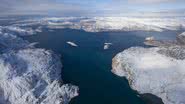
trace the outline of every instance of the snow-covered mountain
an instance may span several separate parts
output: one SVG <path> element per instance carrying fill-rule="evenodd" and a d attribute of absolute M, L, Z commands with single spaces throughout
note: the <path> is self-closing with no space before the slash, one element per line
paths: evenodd
<path fill-rule="evenodd" d="M 170 46 L 161 46 L 153 48 L 132 47 L 116 55 L 113 60 L 112 67 L 112 72 L 119 76 L 127 78 L 131 87 L 135 90 L 136 90 L 141 94 L 143 94 L 150 93 L 159 97 L 163 100 L 164 104 L 184 104 L 185 102 L 184 95 L 185 97 L 185 44 L 174 44 Z M 181 37 L 182 35 L 181 33 L 177 38 Z M 184 38 L 179 39 L 183 40 Z M 178 39 L 177 43 L 179 42 Z"/>
<path fill-rule="evenodd" d="M 37 32 L 42 30 L 42 27 L 52 29 L 61 29 L 65 28 L 76 29 L 80 29 L 89 32 L 93 32 L 112 31 L 140 31 L 138 30 L 145 31 L 159 31 L 159 32 L 167 30 L 174 30 L 185 29 L 185 18 L 180 17 L 172 18 L 149 18 L 123 17 L 95 17 L 91 18 L 81 17 L 65 17 L 59 18 L 55 17 L 51 17 L 49 18 L 31 19 L 19 21 L 12 23 L 12 26 L 3 27 L 7 29 L 7 30 L 16 32 L 20 33 L 34 34 Z M 31 26 L 36 26 L 39 28 L 32 29 Z"/>
<path fill-rule="evenodd" d="M 61 71 L 62 64 L 61 64 L 59 56 L 52 52 L 44 49 L 39 49 L 35 48 L 33 44 L 21 38 L 21 36 L 28 35 L 32 35 L 43 31 L 41 30 L 47 28 L 48 30 L 57 29 L 61 29 L 66 28 L 83 30 L 89 32 L 116 31 L 157 31 L 174 30 L 185 29 L 185 18 L 147 18 L 125 17 L 95 17 L 91 18 L 81 17 L 67 17 L 57 18 L 53 17 L 51 18 L 28 19 L 22 20 L 16 20 L 7 26 L 0 26 L 0 104 L 66 104 L 74 97 L 78 95 L 78 87 L 68 84 L 63 84 L 61 77 L 62 76 Z M 184 102 L 181 96 L 184 95 L 184 80 L 182 76 L 184 75 L 183 66 L 184 68 L 184 59 L 178 58 L 176 57 L 184 57 L 184 48 L 181 46 L 173 47 L 168 48 L 162 47 L 153 48 L 149 49 L 141 48 L 132 48 L 127 50 L 122 53 L 118 54 L 114 59 L 113 68 L 115 73 L 121 76 L 126 76 L 129 80 L 132 87 L 137 90 L 141 93 L 151 93 L 156 95 L 160 97 L 164 100 L 165 104 L 169 104 L 172 102 L 180 101 Z M 177 40 L 181 40 L 181 45 L 184 41 L 182 37 L 185 35 L 181 35 Z M 181 97 L 174 101 L 173 99 L 177 95 Z M 158 82 L 158 81 L 162 76 L 167 78 L 165 78 Z M 154 72 L 153 68 L 155 65 L 157 69 Z M 147 78 L 151 79 L 152 83 L 149 82 Z M 143 81 L 140 84 L 140 80 L 147 80 Z M 178 76 L 178 80 L 174 80 Z M 126 70 L 123 68 L 128 67 Z M 180 104 L 178 103 L 172 103 L 175 104 Z M 139 76 L 142 74 L 144 76 Z M 149 68 L 148 70 L 145 68 Z M 104 47 L 107 48 L 108 46 Z M 171 68 L 168 70 L 166 69 Z"/>
<path fill-rule="evenodd" d="M 0 104 L 68 104 L 73 97 L 78 96 L 78 87 L 70 84 L 64 84 L 61 79 L 62 73 L 61 74 L 62 64 L 60 60 L 60 56 L 57 55 L 53 52 L 48 50 L 35 48 L 33 43 L 29 43 L 28 41 L 24 40 L 16 34 L 13 34 L 13 30 L 19 33 L 19 35 L 23 34 L 28 35 L 29 31 L 22 29 L 18 27 L 6 26 L 1 26 L 0 29 Z"/>

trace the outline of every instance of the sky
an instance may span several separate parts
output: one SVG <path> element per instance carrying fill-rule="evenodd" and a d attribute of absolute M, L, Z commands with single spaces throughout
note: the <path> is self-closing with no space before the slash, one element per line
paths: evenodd
<path fill-rule="evenodd" d="M 144 16 L 148 16 L 152 15 L 157 16 L 164 16 L 162 15 L 169 16 L 181 16 L 181 15 L 185 16 L 185 0 L 0 0 L 0 15 L 46 15 L 77 16 Z"/>

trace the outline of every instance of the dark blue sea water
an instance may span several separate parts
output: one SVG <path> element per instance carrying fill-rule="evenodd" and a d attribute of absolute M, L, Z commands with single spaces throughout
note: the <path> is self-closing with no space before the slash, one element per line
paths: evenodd
<path fill-rule="evenodd" d="M 137 32 L 112 32 L 90 33 L 79 30 L 74 30 L 68 29 L 49 31 L 46 28 L 43 32 L 33 36 L 29 36 L 23 37 L 31 42 L 39 42 L 38 47 L 49 49 L 54 51 L 59 54 L 61 54 L 61 58 L 63 65 L 62 73 L 62 77 L 65 83 L 71 83 L 80 87 L 80 95 L 71 101 L 71 104 L 145 104 L 142 99 L 137 96 L 137 93 L 130 88 L 126 79 L 118 77 L 111 72 L 111 68 L 112 58 L 118 53 L 124 50 L 133 46 L 142 46 L 147 47 L 143 43 L 146 36 L 154 36 L 158 39 L 163 39 L 167 40 L 171 39 L 175 39 L 175 35 L 179 32 L 141 32 L 143 31 Z M 109 42 L 113 43 L 109 50 L 103 50 L 104 42 Z M 72 47 L 65 43 L 68 41 L 72 41 L 79 45 L 79 47 Z"/>

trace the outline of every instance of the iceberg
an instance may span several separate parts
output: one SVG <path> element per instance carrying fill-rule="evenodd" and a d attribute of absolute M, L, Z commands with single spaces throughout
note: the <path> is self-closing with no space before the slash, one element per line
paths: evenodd
<path fill-rule="evenodd" d="M 112 43 L 104 43 L 104 50 L 110 49 L 109 48 L 111 44 L 112 46 Z"/>
<path fill-rule="evenodd" d="M 78 45 L 73 42 L 70 41 L 66 42 L 66 43 L 74 47 L 78 47 Z"/>
<path fill-rule="evenodd" d="M 153 36 L 151 37 L 147 37 L 146 36 L 145 41 L 154 41 L 155 39 Z"/>

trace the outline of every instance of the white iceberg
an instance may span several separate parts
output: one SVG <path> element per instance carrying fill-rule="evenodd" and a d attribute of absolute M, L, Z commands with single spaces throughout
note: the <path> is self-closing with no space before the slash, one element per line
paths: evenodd
<path fill-rule="evenodd" d="M 147 37 L 146 36 L 145 41 L 152 41 L 156 39 L 152 36 L 151 37 Z"/>
<path fill-rule="evenodd" d="M 104 50 L 110 49 L 109 48 L 111 44 L 112 46 L 112 43 L 104 43 Z"/>
<path fill-rule="evenodd" d="M 66 42 L 66 43 L 74 47 L 78 47 L 78 45 L 76 43 L 70 41 Z"/>

